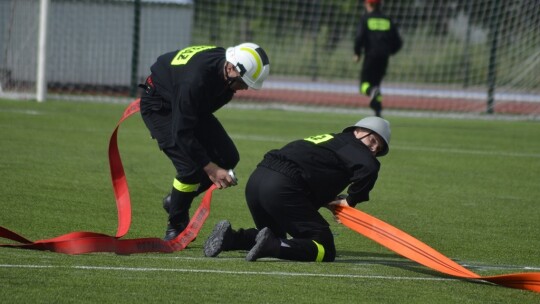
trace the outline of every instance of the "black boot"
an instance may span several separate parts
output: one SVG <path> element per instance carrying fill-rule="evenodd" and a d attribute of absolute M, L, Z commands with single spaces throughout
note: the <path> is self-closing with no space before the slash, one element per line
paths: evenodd
<path fill-rule="evenodd" d="M 164 209 L 168 211 L 169 215 L 167 228 L 164 239 L 165 241 L 171 240 L 175 238 L 186 228 L 190 221 L 189 212 L 191 204 L 196 194 L 195 192 L 182 192 L 177 190 L 173 188 L 170 195 L 164 199 Z M 168 201 L 168 209 L 166 207 Z"/>
<path fill-rule="evenodd" d="M 279 257 L 281 243 L 280 239 L 275 236 L 271 230 L 267 227 L 260 230 L 256 237 L 256 242 L 255 244 L 248 253 L 246 257 L 246 261 L 255 261 L 260 258 L 267 257 Z"/>
<path fill-rule="evenodd" d="M 168 215 L 171 203 L 171 193 L 168 194 L 168 195 L 164 197 L 162 202 L 164 210 L 167 212 Z"/>
<path fill-rule="evenodd" d="M 382 107 L 382 96 L 379 87 L 375 87 L 371 88 L 370 93 L 370 105 L 369 103 L 370 108 L 374 110 L 376 116 L 381 117 Z"/>
<path fill-rule="evenodd" d="M 227 251 L 231 249 L 233 240 L 233 232 L 231 224 L 228 220 L 223 220 L 217 223 L 204 245 L 204 253 L 206 257 L 215 257 L 223 251 Z"/>
<path fill-rule="evenodd" d="M 256 238 L 259 231 L 254 228 L 233 230 L 231 224 L 228 220 L 222 220 L 216 224 L 213 230 L 204 244 L 204 254 L 208 257 L 215 257 L 224 251 L 241 250 L 245 250 L 249 251 L 256 243 Z"/>
<path fill-rule="evenodd" d="M 187 227 L 187 223 L 184 227 L 184 224 L 182 223 L 178 225 L 172 225 L 169 221 L 169 223 L 166 230 L 165 235 L 163 239 L 165 241 L 169 241 L 174 239 Z M 189 224 L 189 219 L 188 222 Z"/>

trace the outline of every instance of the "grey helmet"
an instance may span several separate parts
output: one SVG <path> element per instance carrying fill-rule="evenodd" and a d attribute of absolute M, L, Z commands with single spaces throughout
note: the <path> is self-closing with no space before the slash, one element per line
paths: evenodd
<path fill-rule="evenodd" d="M 372 131 L 379 135 L 385 142 L 385 146 L 382 151 L 377 154 L 377 156 L 382 156 L 386 155 L 389 151 L 389 147 L 391 134 L 390 123 L 386 120 L 379 117 L 372 116 L 374 117 L 367 117 L 360 120 L 354 125 L 346 128 L 342 131 L 345 132 L 350 131 L 357 127 L 367 129 Z"/>

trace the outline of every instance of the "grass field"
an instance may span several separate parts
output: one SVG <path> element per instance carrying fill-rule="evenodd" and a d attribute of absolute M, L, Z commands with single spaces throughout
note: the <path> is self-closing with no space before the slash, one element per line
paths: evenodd
<path fill-rule="evenodd" d="M 267 150 L 279 147 L 291 140 L 327 132 L 336 132 L 361 118 L 359 113 L 315 113 L 296 111 L 246 109 L 229 107 L 216 113 L 235 141 L 241 153 L 241 163 L 235 171 L 241 181 L 238 187 L 215 192 L 211 213 L 198 238 L 186 250 L 170 254 L 136 254 L 128 256 L 100 253 L 73 256 L 48 252 L 0 248 L 0 303 L 393 303 L 540 303 L 540 294 L 483 283 L 458 280 L 438 273 L 401 257 L 332 221 L 329 212 L 321 211 L 331 222 L 339 255 L 334 263 L 303 263 L 266 259 L 251 263 L 245 261 L 243 252 L 225 253 L 214 259 L 203 257 L 202 244 L 216 222 L 225 218 L 230 219 L 234 227 L 251 227 L 252 223 L 243 199 L 243 188 L 250 173 Z M 491 275 L 540 270 L 540 124 L 536 121 L 433 118 L 389 115 L 393 130 L 390 154 L 381 159 L 382 169 L 370 201 L 356 207 L 407 232 L 480 275 Z M 107 149 L 109 137 L 126 104 L 51 102 L 42 103 L 1 100 L 0 108 L 1 159 L 0 224 L 32 240 L 49 238 L 73 231 L 90 231 L 114 234 L 116 230 L 116 209 L 108 170 Z M 132 227 L 126 238 L 162 237 L 167 220 L 160 201 L 170 187 L 175 171 L 150 138 L 138 114 L 125 122 L 119 131 L 119 145 L 131 193 L 133 213 Z"/>

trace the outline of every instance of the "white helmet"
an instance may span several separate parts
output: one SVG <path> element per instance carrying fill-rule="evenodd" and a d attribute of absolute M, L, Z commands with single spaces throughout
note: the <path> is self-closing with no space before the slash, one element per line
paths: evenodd
<path fill-rule="evenodd" d="M 385 142 L 385 146 L 381 152 L 379 152 L 377 156 L 382 156 L 386 155 L 389 151 L 389 146 L 391 134 L 390 123 L 386 120 L 379 117 L 372 116 L 374 117 L 367 117 L 360 120 L 353 126 L 347 127 L 342 131 L 345 132 L 353 129 L 358 127 L 370 130 L 374 132 L 380 136 Z"/>
<path fill-rule="evenodd" d="M 236 46 L 227 48 L 226 53 L 226 60 L 234 65 L 237 71 L 239 72 L 242 79 L 250 88 L 257 90 L 261 88 L 264 81 L 268 76 L 270 68 L 268 56 L 262 48 L 256 44 L 252 43 L 243 43 Z"/>

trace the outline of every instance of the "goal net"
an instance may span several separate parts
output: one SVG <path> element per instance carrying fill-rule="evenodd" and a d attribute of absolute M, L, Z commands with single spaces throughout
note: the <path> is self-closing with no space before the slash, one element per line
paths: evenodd
<path fill-rule="evenodd" d="M 361 63 L 353 63 L 353 41 L 358 22 L 364 11 L 363 0 L 332 1 L 328 0 L 234 0 L 158 1 L 110 0 L 106 1 L 72 0 L 49 0 L 45 77 L 48 98 L 67 96 L 102 99 L 118 96 L 130 97 L 135 94 L 134 85 L 144 80 L 154 59 L 162 53 L 195 44 L 213 44 L 225 47 L 248 41 L 261 45 L 270 56 L 271 74 L 261 91 L 238 92 L 237 98 L 263 103 L 272 102 L 352 108 L 367 108 L 370 98 L 359 93 L 359 75 Z M 404 43 L 402 50 L 390 59 L 387 74 L 382 83 L 383 105 L 386 110 L 396 109 L 475 113 L 504 113 L 540 116 L 540 3 L 536 0 L 481 0 L 473 1 L 383 0 L 382 10 L 398 24 Z M 0 96 L 36 96 L 40 0 L 5 0 L 0 2 Z"/>

